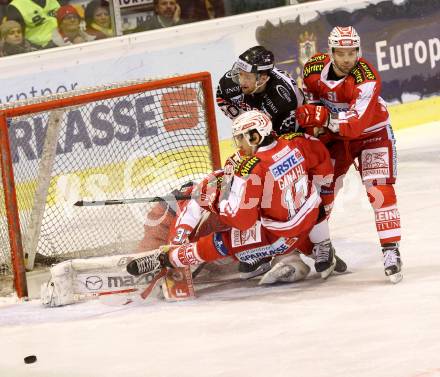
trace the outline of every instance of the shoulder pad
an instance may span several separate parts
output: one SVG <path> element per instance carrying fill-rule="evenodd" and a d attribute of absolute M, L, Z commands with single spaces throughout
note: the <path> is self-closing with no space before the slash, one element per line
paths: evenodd
<path fill-rule="evenodd" d="M 271 73 L 271 79 L 267 88 L 268 97 L 273 100 L 274 96 L 283 100 L 281 103 L 287 102 L 291 107 L 292 100 L 296 100 L 296 95 L 293 87 L 297 86 L 295 80 L 290 76 L 282 71 L 273 69 Z"/>
<path fill-rule="evenodd" d="M 327 54 L 318 54 L 309 59 L 304 66 L 303 73 L 303 77 L 305 78 L 311 75 L 311 74 L 320 73 L 323 69 L 325 65 L 325 59 L 327 58 Z"/>
<path fill-rule="evenodd" d="M 244 176 L 249 175 L 255 167 L 259 162 L 261 160 L 257 157 L 255 156 L 251 156 L 243 159 L 235 168 L 235 172 L 237 175 Z"/>
<path fill-rule="evenodd" d="M 274 67 L 269 73 L 270 76 L 276 74 L 274 75 L 278 75 L 281 74 L 286 76 L 290 79 L 292 79 L 291 75 L 287 72 L 277 67 Z"/>
<path fill-rule="evenodd" d="M 372 68 L 364 61 L 359 60 L 356 66 L 351 70 L 350 74 L 354 79 L 356 84 L 360 84 L 366 81 L 373 81 L 377 79 Z"/>
<path fill-rule="evenodd" d="M 291 140 L 297 137 L 303 137 L 304 135 L 304 133 L 298 132 L 292 132 L 284 134 L 279 137 L 281 139 L 287 140 Z"/>

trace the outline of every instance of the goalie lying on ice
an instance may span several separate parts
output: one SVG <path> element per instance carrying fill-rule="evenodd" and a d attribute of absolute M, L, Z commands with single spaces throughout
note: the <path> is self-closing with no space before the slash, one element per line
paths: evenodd
<path fill-rule="evenodd" d="M 259 283 L 266 284 L 277 282 L 294 282 L 305 278 L 311 269 L 299 257 L 298 252 L 314 259 L 317 272 L 325 279 L 334 271 L 345 272 L 346 264 L 337 258 L 330 241 L 327 221 L 321 208 L 317 185 L 333 172 L 327 150 L 318 140 L 299 134 L 290 134 L 277 138 L 272 136 L 270 119 L 258 112 L 252 110 L 234 120 L 234 135 L 241 153 L 229 159 L 223 170 L 212 173 L 195 187 L 193 199 L 181 202 L 174 212 L 168 203 L 159 203 L 152 212 L 158 221 L 150 217 L 145 226 L 145 236 L 140 245 L 141 250 L 157 249 L 162 244 L 172 244 L 162 248 L 160 252 L 150 252 L 127 263 L 127 270 L 131 275 L 157 278 L 167 268 L 180 268 L 232 257 L 239 261 L 239 269 L 245 279 L 264 273 Z M 70 296 L 59 293 L 56 289 L 51 289 L 60 297 L 68 297 L 62 303 L 68 303 Z M 182 188 L 188 193 L 193 191 L 193 184 Z"/>

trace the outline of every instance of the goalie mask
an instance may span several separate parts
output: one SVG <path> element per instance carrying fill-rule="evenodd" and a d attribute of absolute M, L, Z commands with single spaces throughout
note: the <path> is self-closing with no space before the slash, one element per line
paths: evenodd
<path fill-rule="evenodd" d="M 335 48 L 356 48 L 357 52 L 357 58 L 359 59 L 361 56 L 361 51 L 360 38 L 357 32 L 352 26 L 344 27 L 337 26 L 332 29 L 328 38 L 328 42 L 329 54 L 332 61 L 334 61 L 333 52 Z"/>
<path fill-rule="evenodd" d="M 248 74 L 252 74 L 255 78 L 255 87 L 254 92 L 268 81 L 268 77 L 263 81 L 261 77 L 261 73 L 268 73 L 274 68 L 274 57 L 273 53 L 262 46 L 255 46 L 242 53 L 232 67 L 231 74 L 232 79 L 236 84 L 240 84 L 240 72 L 244 72 Z"/>
<path fill-rule="evenodd" d="M 253 149 L 254 149 L 263 143 L 264 139 L 272 133 L 272 122 L 269 116 L 262 112 L 256 110 L 252 110 L 243 113 L 234 120 L 232 126 L 232 132 L 235 144 L 239 148 L 243 146 L 243 141 L 245 140 L 247 145 Z M 255 143 L 255 132 L 257 132 L 261 137 L 259 141 Z"/>

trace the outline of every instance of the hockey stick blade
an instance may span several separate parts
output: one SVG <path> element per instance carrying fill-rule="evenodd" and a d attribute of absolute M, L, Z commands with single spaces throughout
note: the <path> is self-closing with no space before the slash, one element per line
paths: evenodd
<path fill-rule="evenodd" d="M 162 202 L 160 201 L 171 202 L 184 200 L 188 200 L 192 199 L 192 195 L 167 195 L 163 196 L 148 197 L 138 198 L 122 199 L 102 200 L 90 201 L 80 200 L 74 203 L 74 206 L 86 207 L 97 206 L 113 205 L 128 204 L 134 204 L 154 202 Z"/>

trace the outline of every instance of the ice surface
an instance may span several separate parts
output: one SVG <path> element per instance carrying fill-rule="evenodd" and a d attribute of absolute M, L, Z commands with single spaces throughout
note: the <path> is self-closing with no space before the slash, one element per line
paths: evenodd
<path fill-rule="evenodd" d="M 332 233 L 337 251 L 348 263 L 350 273 L 322 281 L 313 273 L 305 282 L 273 287 L 257 287 L 254 283 L 230 284 L 204 289 L 197 300 L 183 303 L 166 303 L 158 301 L 145 305 L 134 304 L 123 306 L 114 301 L 95 301 L 54 309 L 44 309 L 35 301 L 17 304 L 11 299 L 0 300 L 0 377 L 29 376 L 35 377 L 166 376 L 220 376 L 381 377 L 440 377 L 440 263 L 438 214 L 440 210 L 440 122 L 422 126 L 397 132 L 399 158 L 398 201 L 402 218 L 403 236 L 401 248 L 404 264 L 404 279 L 399 285 L 391 285 L 384 276 L 381 255 L 374 224 L 374 218 L 356 172 L 351 171 L 346 183 L 347 188 L 339 198 L 331 223 Z M 34 364 L 24 365 L 23 358 L 34 353 L 39 360 Z"/>

